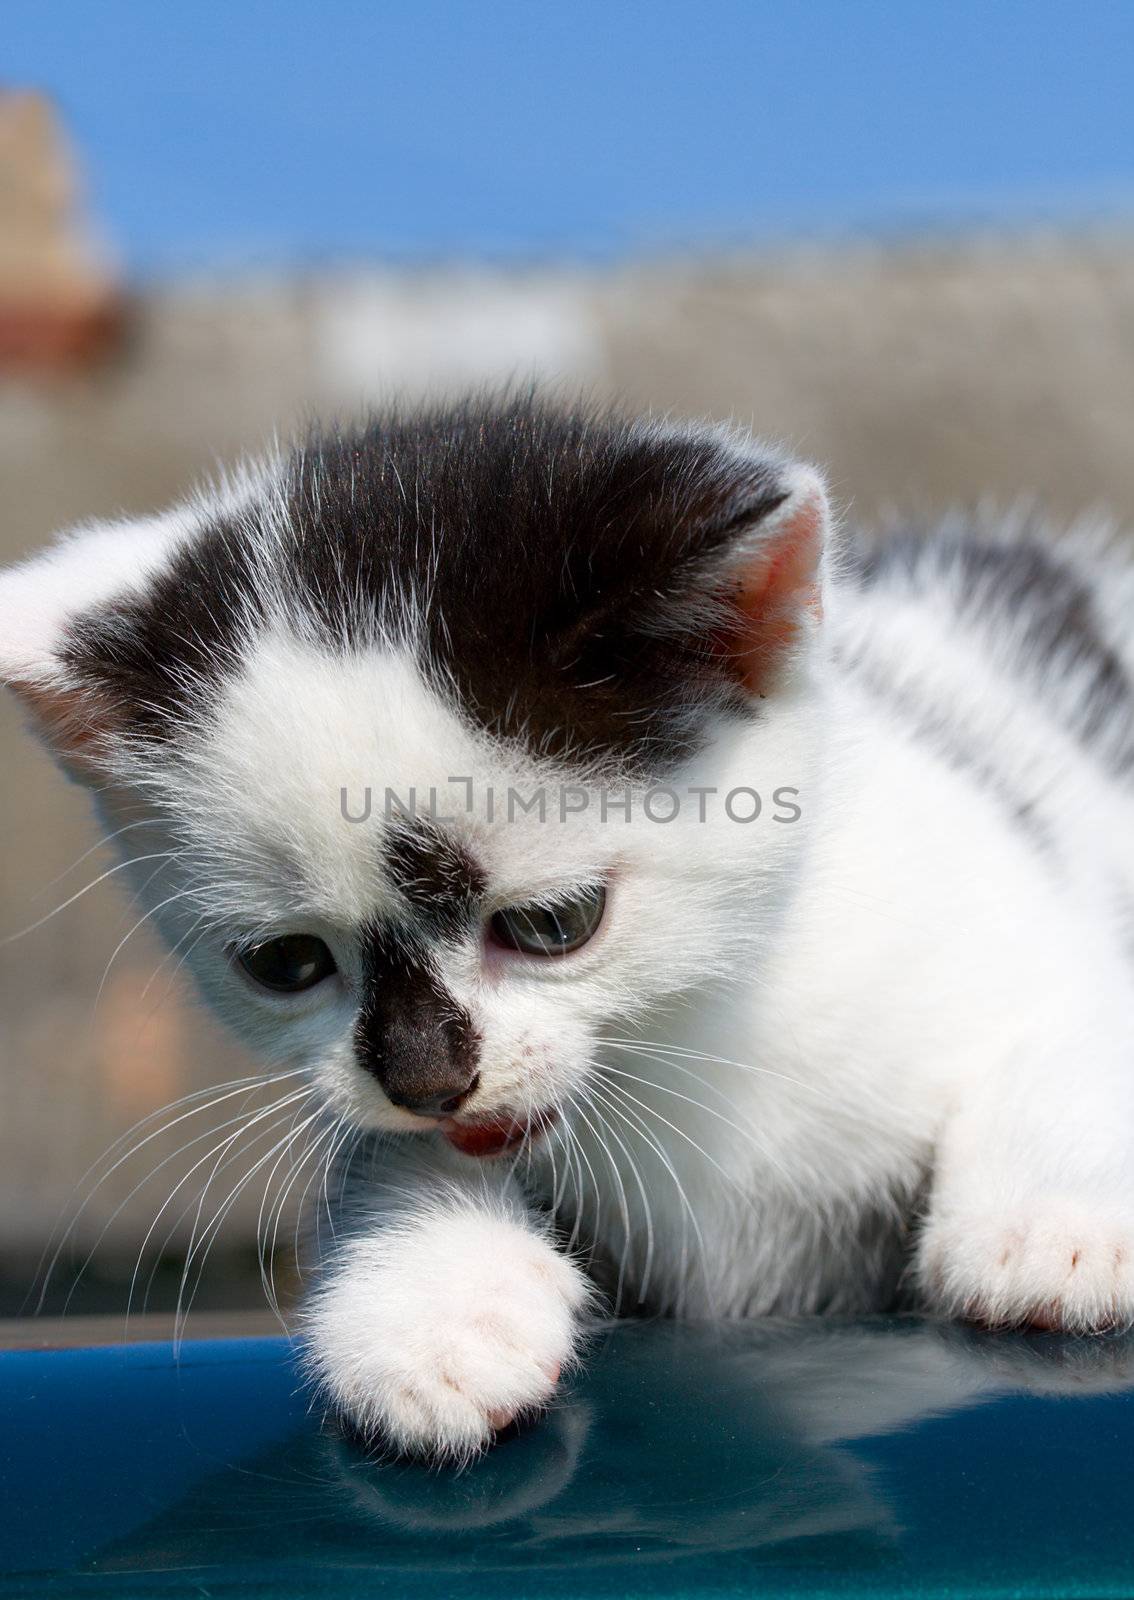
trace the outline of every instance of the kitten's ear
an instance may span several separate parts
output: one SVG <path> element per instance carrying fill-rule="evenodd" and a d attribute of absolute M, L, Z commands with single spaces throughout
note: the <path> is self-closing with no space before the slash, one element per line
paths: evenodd
<path fill-rule="evenodd" d="M 130 523 L 94 525 L 79 530 L 42 553 L 0 574 L 0 682 L 11 688 L 30 715 L 32 725 L 71 775 L 89 782 L 103 776 L 113 747 L 116 727 L 116 710 L 109 696 L 75 669 L 67 651 L 73 626 L 83 616 L 142 591 L 150 575 L 160 568 L 180 528 L 172 517 L 162 517 Z"/>
<path fill-rule="evenodd" d="M 697 627 L 720 671 L 750 695 L 763 697 L 820 620 L 822 565 L 832 519 L 823 481 L 814 467 L 732 451 L 727 472 L 712 485 L 693 526 L 692 590 L 685 588 L 686 626 Z"/>
<path fill-rule="evenodd" d="M 829 505 L 822 480 L 814 469 L 797 464 L 783 469 L 782 498 L 772 509 L 763 511 L 751 525 L 741 529 L 728 561 L 727 617 L 721 643 L 742 686 L 751 694 L 761 695 L 787 654 L 821 618 L 820 568 L 830 525 Z"/>

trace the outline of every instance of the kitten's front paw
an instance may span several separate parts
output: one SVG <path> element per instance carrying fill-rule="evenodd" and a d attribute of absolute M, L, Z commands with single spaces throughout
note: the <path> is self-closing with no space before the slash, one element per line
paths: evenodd
<path fill-rule="evenodd" d="M 490 1443 L 494 1432 L 547 1402 L 578 1340 L 578 1316 L 590 1293 L 580 1270 L 537 1234 L 514 1221 L 469 1210 L 441 1213 L 351 1241 L 306 1313 L 306 1331 L 311 1364 L 334 1405 L 368 1436 L 379 1437 L 405 1452 L 465 1459 Z"/>
<path fill-rule="evenodd" d="M 1120 1208 L 1069 1198 L 1040 1197 L 1001 1213 L 976 1208 L 931 1215 L 921 1240 L 916 1271 L 927 1303 L 948 1315 L 995 1326 L 1028 1326 L 1079 1332 L 1103 1331 L 1134 1324 L 1134 1206 Z"/>

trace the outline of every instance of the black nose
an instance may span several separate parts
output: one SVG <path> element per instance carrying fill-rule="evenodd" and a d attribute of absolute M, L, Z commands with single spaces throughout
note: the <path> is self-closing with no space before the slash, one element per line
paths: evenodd
<path fill-rule="evenodd" d="M 452 1116 L 477 1085 L 480 1040 L 469 1016 L 442 985 L 429 964 L 413 960 L 395 945 L 382 944 L 375 934 L 375 970 L 356 1024 L 355 1043 L 359 1064 L 375 1076 L 391 1103 L 424 1117 Z"/>
<path fill-rule="evenodd" d="M 464 1086 L 456 1089 L 450 1083 L 439 1092 L 419 1094 L 413 1092 L 408 1086 L 398 1087 L 386 1084 L 386 1093 L 392 1103 L 423 1117 L 440 1117 L 453 1115 L 474 1091 L 479 1081 L 479 1074 L 474 1074 Z"/>

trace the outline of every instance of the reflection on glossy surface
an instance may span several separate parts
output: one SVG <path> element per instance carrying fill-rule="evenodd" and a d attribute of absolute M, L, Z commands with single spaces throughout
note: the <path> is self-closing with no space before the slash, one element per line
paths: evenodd
<path fill-rule="evenodd" d="M 200 1594 L 700 1594 L 954 1593 L 1117 1594 L 1134 1587 L 1130 1478 L 1134 1435 L 1134 1341 L 1072 1341 L 1049 1335 L 987 1335 L 908 1320 L 865 1323 L 748 1324 L 717 1328 L 625 1324 L 607 1334 L 558 1410 L 460 1475 L 368 1460 L 353 1444 L 318 1426 L 283 1340 L 187 1345 L 176 1365 L 167 1346 L 0 1356 L 4 1512 L 0 1593 L 181 1592 Z"/>

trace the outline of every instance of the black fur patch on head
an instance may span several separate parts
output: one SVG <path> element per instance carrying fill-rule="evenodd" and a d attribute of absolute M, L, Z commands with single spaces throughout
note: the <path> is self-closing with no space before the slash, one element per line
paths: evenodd
<path fill-rule="evenodd" d="M 467 1093 L 476 1078 L 479 1040 L 470 1018 L 440 983 L 426 953 L 412 949 L 387 928 L 371 928 L 363 940 L 366 982 L 365 998 L 355 1026 L 355 1047 L 360 1064 L 376 1077 L 391 1100 L 398 1104 L 423 1110 L 440 1101 Z"/>
<path fill-rule="evenodd" d="M 727 600 L 723 561 L 737 539 L 785 499 L 779 461 L 746 455 L 710 433 L 679 433 L 516 399 L 376 418 L 356 430 L 316 438 L 291 457 L 273 524 L 288 530 L 269 555 L 256 549 L 256 507 L 221 519 L 179 550 L 143 597 L 98 608 L 73 627 L 65 657 L 74 674 L 111 691 L 129 732 L 174 739 L 188 714 L 205 713 L 214 686 L 232 671 L 273 590 L 291 613 L 304 615 L 330 650 L 388 632 L 405 639 L 427 677 L 477 724 L 549 756 L 632 771 L 661 771 L 698 746 L 707 702 L 749 715 L 752 707 L 724 666 L 714 627 Z"/>
<path fill-rule="evenodd" d="M 488 884 L 482 869 L 467 851 L 439 827 L 421 818 L 392 823 L 383 839 L 384 865 L 391 881 L 408 902 L 425 929 L 440 937 L 458 938 L 477 923 L 480 901 Z"/>

